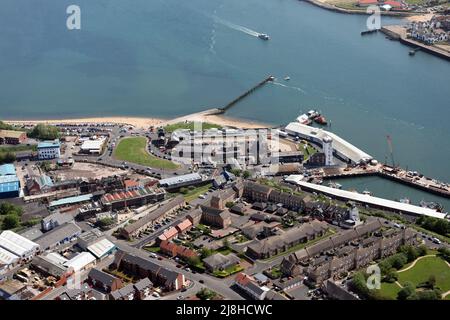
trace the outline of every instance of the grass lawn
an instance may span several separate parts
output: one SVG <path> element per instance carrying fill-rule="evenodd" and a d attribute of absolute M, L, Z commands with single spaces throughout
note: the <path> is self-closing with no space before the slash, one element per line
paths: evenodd
<path fill-rule="evenodd" d="M 151 246 L 153 247 L 144 247 L 143 249 L 150 252 L 155 253 L 159 253 L 160 251 L 160 247 L 156 246 Z"/>
<path fill-rule="evenodd" d="M 239 265 L 235 265 L 225 269 L 226 270 L 217 270 L 213 272 L 213 275 L 217 277 L 222 278 L 227 277 L 231 275 L 241 271 L 245 269 L 243 267 Z"/>
<path fill-rule="evenodd" d="M 430 275 L 434 275 L 436 278 L 436 286 L 440 288 L 444 292 L 450 290 L 450 268 L 443 259 L 439 257 L 431 256 L 422 259 L 418 261 L 413 268 L 404 272 L 398 273 L 399 277 L 399 281 L 402 285 L 406 282 L 411 282 L 416 286 L 422 283 L 427 281 Z"/>
<path fill-rule="evenodd" d="M 175 169 L 179 167 L 176 164 L 170 161 L 158 158 L 152 155 L 147 152 L 147 139 L 143 137 L 132 137 L 121 139 L 114 152 L 114 158 L 120 160 L 138 164 L 145 166 L 153 167 L 163 169 Z"/>
<path fill-rule="evenodd" d="M 392 283 L 382 282 L 381 285 L 381 289 L 380 289 L 382 296 L 395 300 L 397 299 L 397 295 L 398 293 L 401 289 L 396 283 Z"/>
<path fill-rule="evenodd" d="M 211 182 L 210 184 L 204 185 L 188 191 L 186 194 L 182 194 L 187 202 L 189 202 L 197 198 L 202 194 L 206 193 L 212 186 Z"/>
<path fill-rule="evenodd" d="M 178 123 L 165 126 L 164 129 L 167 132 L 172 132 L 181 129 L 185 129 L 194 130 L 194 122 L 182 122 Z M 206 130 L 214 128 L 220 129 L 223 128 L 219 125 L 205 122 L 201 124 L 202 126 L 202 130 Z"/>

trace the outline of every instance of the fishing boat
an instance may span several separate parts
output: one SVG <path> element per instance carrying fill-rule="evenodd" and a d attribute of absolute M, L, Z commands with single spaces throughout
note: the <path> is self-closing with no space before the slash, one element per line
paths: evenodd
<path fill-rule="evenodd" d="M 311 124 L 312 121 L 311 120 L 308 116 L 307 114 L 303 114 L 301 115 L 296 119 L 299 123 L 307 125 Z"/>
<path fill-rule="evenodd" d="M 342 189 L 342 185 L 338 183 L 334 182 L 329 182 L 328 185 L 329 187 L 337 189 Z"/>
<path fill-rule="evenodd" d="M 323 125 L 327 125 L 327 121 L 325 117 L 321 115 L 319 116 L 315 118 L 314 117 L 314 122 L 316 122 L 318 124 Z"/>
<path fill-rule="evenodd" d="M 423 200 L 421 201 L 420 202 L 420 206 L 425 208 L 429 208 L 435 210 L 439 212 L 443 212 L 443 207 L 440 203 L 434 202 L 427 202 Z"/>

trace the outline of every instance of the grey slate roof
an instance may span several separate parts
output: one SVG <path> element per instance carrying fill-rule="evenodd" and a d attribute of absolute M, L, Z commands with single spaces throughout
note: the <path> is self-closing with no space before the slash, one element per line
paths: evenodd
<path fill-rule="evenodd" d="M 35 242 L 40 245 L 43 250 L 55 245 L 60 242 L 67 238 L 69 238 L 81 233 L 81 229 L 73 222 L 69 222 L 59 226 L 50 231 L 45 233 L 41 236 L 35 239 L 34 243 Z"/>

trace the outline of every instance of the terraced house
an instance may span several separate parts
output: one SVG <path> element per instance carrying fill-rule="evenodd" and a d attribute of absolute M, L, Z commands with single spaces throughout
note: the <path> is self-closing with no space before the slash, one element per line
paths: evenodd
<path fill-rule="evenodd" d="M 116 253 L 114 262 L 109 267 L 114 268 L 140 279 L 149 278 L 154 285 L 160 287 L 165 291 L 173 291 L 182 289 L 185 284 L 185 278 L 183 274 L 170 270 L 158 265 L 152 261 L 127 253 L 120 250 Z"/>
<path fill-rule="evenodd" d="M 312 240 L 325 234 L 329 228 L 327 223 L 316 220 L 298 226 L 285 231 L 278 235 L 269 237 L 262 240 L 256 240 L 247 247 L 246 254 L 250 257 L 256 259 L 266 259 L 283 252 L 296 245 L 302 243 Z"/>

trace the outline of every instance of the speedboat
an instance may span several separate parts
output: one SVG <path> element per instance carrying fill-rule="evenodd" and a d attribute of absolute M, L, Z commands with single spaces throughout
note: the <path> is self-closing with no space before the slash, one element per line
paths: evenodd
<path fill-rule="evenodd" d="M 288 77 L 287 75 L 284 79 L 285 81 L 289 81 L 290 79 L 289 75 Z"/>
<path fill-rule="evenodd" d="M 311 124 L 311 120 L 310 119 L 306 114 L 303 114 L 301 115 L 296 119 L 299 123 L 307 125 Z"/>
<path fill-rule="evenodd" d="M 262 39 L 263 40 L 269 40 L 270 38 L 267 34 L 261 33 L 262 34 L 258 34 L 258 38 Z"/>

